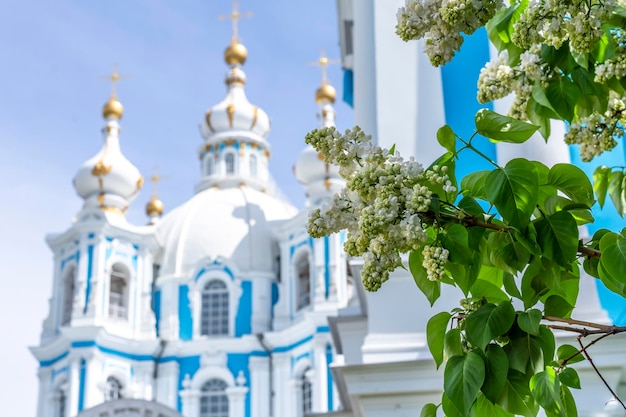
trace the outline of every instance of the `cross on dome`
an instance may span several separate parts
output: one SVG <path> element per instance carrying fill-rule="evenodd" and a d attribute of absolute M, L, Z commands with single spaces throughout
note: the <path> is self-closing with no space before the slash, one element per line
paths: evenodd
<path fill-rule="evenodd" d="M 117 95 L 117 83 L 122 79 L 128 79 L 129 77 L 125 75 L 121 75 L 118 71 L 117 64 L 114 64 L 113 68 L 113 72 L 110 75 L 101 77 L 102 80 L 109 81 L 111 82 L 111 97 L 116 97 Z"/>
<path fill-rule="evenodd" d="M 108 120 L 109 118 L 113 118 L 119 120 L 122 118 L 123 112 L 123 107 L 121 103 L 117 98 L 117 90 L 116 92 L 117 83 L 122 79 L 130 78 L 120 74 L 117 69 L 117 64 L 114 64 L 114 69 L 110 76 L 102 77 L 100 78 L 111 82 L 112 87 L 111 91 L 111 95 L 109 99 L 105 104 L 102 111 L 103 117 Z"/>
<path fill-rule="evenodd" d="M 239 5 L 238 1 L 233 1 L 233 9 L 231 13 L 227 15 L 222 15 L 218 16 L 218 20 L 227 20 L 227 19 L 232 21 L 232 27 L 233 33 L 232 38 L 234 42 L 238 41 L 238 22 L 241 18 L 246 17 L 252 17 L 252 12 L 246 12 L 242 14 L 238 9 Z"/>
<path fill-rule="evenodd" d="M 328 83 L 327 71 L 328 65 L 339 63 L 339 59 L 330 59 L 326 56 L 324 48 L 322 49 L 318 60 L 313 62 L 308 63 L 308 65 L 316 66 L 320 67 L 322 74 L 322 84 Z"/>
<path fill-rule="evenodd" d="M 307 65 L 311 65 L 320 67 L 322 74 L 322 79 L 320 87 L 317 90 L 315 95 L 317 104 L 328 103 L 334 103 L 336 96 L 336 91 L 334 87 L 329 83 L 327 75 L 327 71 L 328 65 L 337 63 L 340 61 L 337 59 L 329 59 L 326 55 L 324 50 L 322 49 L 320 57 L 316 62 L 311 62 Z"/>

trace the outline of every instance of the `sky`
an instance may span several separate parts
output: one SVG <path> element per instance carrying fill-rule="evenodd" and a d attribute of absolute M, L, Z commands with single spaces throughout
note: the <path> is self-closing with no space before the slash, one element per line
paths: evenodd
<path fill-rule="evenodd" d="M 41 324 L 47 314 L 52 284 L 52 254 L 44 241 L 46 234 L 66 231 L 83 203 L 72 187 L 72 178 L 82 163 L 98 152 L 102 145 L 102 107 L 111 92 L 110 83 L 103 81 L 117 63 L 120 74 L 128 76 L 118 84 L 118 97 L 125 107 L 121 135 L 122 152 L 148 178 L 156 167 L 164 179 L 158 187 L 166 212 L 189 200 L 200 175 L 197 147 L 202 143 L 198 127 L 206 109 L 222 100 L 225 94 L 223 51 L 231 39 L 231 22 L 218 20 L 218 16 L 231 13 L 233 3 L 228 0 L 0 0 L 0 96 L 0 214 L 2 237 L 0 244 L 3 287 L 0 297 L 0 416 L 35 416 L 37 399 L 37 363 L 27 348 L 38 344 Z M 322 77 L 319 68 L 310 65 L 324 49 L 331 59 L 339 56 L 335 0 L 241 0 L 240 11 L 251 11 L 254 17 L 240 21 L 238 34 L 250 53 L 244 67 L 248 80 L 245 88 L 250 101 L 265 110 L 273 122 L 268 140 L 272 147 L 271 173 L 293 204 L 303 208 L 304 192 L 293 176 L 292 167 L 304 144 L 304 135 L 317 126 L 314 93 Z M 151 194 L 148 183 L 131 206 L 127 217 L 132 224 L 145 224 L 144 207 Z M 352 109 L 337 100 L 337 127 L 352 127 Z M 329 67 L 329 78 L 341 97 L 341 68 L 337 65 Z"/>

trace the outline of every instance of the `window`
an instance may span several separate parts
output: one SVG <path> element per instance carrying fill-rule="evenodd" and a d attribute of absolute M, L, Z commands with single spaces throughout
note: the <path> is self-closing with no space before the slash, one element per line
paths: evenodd
<path fill-rule="evenodd" d="M 228 398 L 225 392 L 227 386 L 226 382 L 219 379 L 211 379 L 203 385 L 201 389 L 200 408 L 200 417 L 229 417 L 229 407 Z"/>
<path fill-rule="evenodd" d="M 250 155 L 250 175 L 256 177 L 257 175 L 258 168 L 257 167 L 257 159 L 256 155 Z"/>
<path fill-rule="evenodd" d="M 345 55 L 349 55 L 353 54 L 353 36 L 354 20 L 344 20 L 343 23 L 344 34 L 345 46 Z"/>
<path fill-rule="evenodd" d="M 229 335 L 229 293 L 226 285 L 222 280 L 213 279 L 204 286 L 201 297 L 201 335 Z"/>
<path fill-rule="evenodd" d="M 67 399 L 65 393 L 63 389 L 59 389 L 57 392 L 56 398 L 55 411 L 54 417 L 65 417 L 66 411 L 66 403 Z"/>
<path fill-rule="evenodd" d="M 310 293 L 311 289 L 310 278 L 310 267 L 307 253 L 303 253 L 297 260 L 295 264 L 295 269 L 297 281 L 297 310 L 310 305 Z"/>
<path fill-rule="evenodd" d="M 75 283 L 76 274 L 75 271 L 75 267 L 72 265 L 69 270 L 65 277 L 63 284 L 63 301 L 61 321 L 61 325 L 67 325 L 70 323 L 71 319 L 74 301 Z"/>
<path fill-rule="evenodd" d="M 119 264 L 113 264 L 110 278 L 109 303 L 109 316 L 113 317 L 126 319 L 128 310 L 127 306 L 128 300 L 128 273 L 125 267 Z"/>
<path fill-rule="evenodd" d="M 122 386 L 118 379 L 114 377 L 108 377 L 106 382 L 105 395 L 105 401 L 118 400 L 122 398 Z"/>
<path fill-rule="evenodd" d="M 206 175 L 212 175 L 214 170 L 214 159 L 213 155 L 209 154 L 206 158 L 207 158 L 206 163 Z"/>
<path fill-rule="evenodd" d="M 228 153 L 225 155 L 225 159 L 226 173 L 229 174 L 234 174 L 235 172 L 235 163 L 234 154 L 232 153 Z"/>
<path fill-rule="evenodd" d="M 306 375 L 309 370 L 308 369 L 303 372 L 301 381 L 302 385 L 302 415 L 310 414 L 312 411 L 312 385 Z"/>

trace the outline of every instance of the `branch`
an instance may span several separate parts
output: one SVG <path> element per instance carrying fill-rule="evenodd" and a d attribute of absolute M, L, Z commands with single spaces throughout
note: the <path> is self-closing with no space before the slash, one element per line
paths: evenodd
<path fill-rule="evenodd" d="M 487 229 L 504 232 L 508 232 L 510 229 L 506 226 L 496 224 L 488 222 L 479 218 L 474 215 L 467 215 L 461 218 L 460 216 L 451 215 L 450 218 L 456 221 L 466 227 L 481 227 Z M 601 258 L 601 251 L 584 246 L 583 244 L 579 242 L 577 252 L 587 257 L 596 258 Z"/>
<path fill-rule="evenodd" d="M 605 334 L 607 335 L 602 336 L 595 340 L 586 347 L 583 345 L 579 335 L 578 342 L 581 347 L 581 351 L 589 362 L 606 387 L 615 399 L 620 403 L 622 407 L 626 410 L 626 406 L 623 402 L 617 395 L 599 371 L 594 363 L 591 358 L 586 349 L 594 343 L 609 335 L 610 334 Z"/>

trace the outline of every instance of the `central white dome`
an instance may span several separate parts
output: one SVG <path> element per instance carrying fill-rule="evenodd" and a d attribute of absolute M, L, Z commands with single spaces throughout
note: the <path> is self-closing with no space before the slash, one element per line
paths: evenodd
<path fill-rule="evenodd" d="M 273 271 L 276 254 L 271 222 L 292 218 L 297 213 L 296 209 L 287 202 L 275 197 L 248 187 L 222 189 L 216 188 L 209 188 L 198 193 L 187 202 L 164 217 L 159 226 L 158 233 L 163 243 L 163 256 L 159 275 L 191 276 L 201 259 L 222 257 L 233 261 L 241 271 Z"/>

